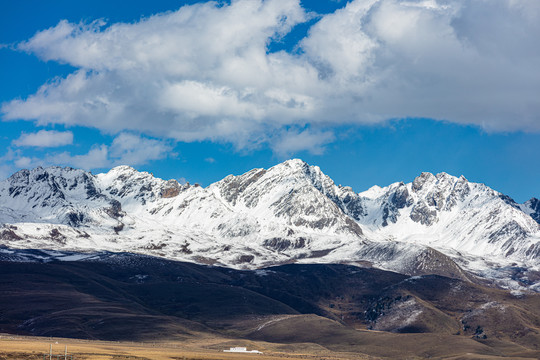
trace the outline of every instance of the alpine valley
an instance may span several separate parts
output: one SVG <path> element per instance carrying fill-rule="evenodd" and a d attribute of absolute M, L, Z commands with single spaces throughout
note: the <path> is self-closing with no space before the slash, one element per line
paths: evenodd
<path fill-rule="evenodd" d="M 254 169 L 240 176 L 231 175 L 207 187 L 164 180 L 123 165 L 98 175 L 76 169 L 55 167 L 19 171 L 0 184 L 0 260 L 2 275 L 0 302 L 0 331 L 20 334 L 130 340 L 194 335 L 203 333 L 273 344 L 312 344 L 329 351 L 362 354 L 383 358 L 424 357 L 469 358 L 535 358 L 540 355 L 540 201 L 535 198 L 521 204 L 485 185 L 447 174 L 422 173 L 411 183 L 396 183 L 358 193 L 335 183 L 318 168 L 295 158 L 268 169 Z M 389 341 L 406 344 L 397 352 L 387 347 Z M 28 297 L 29 303 L 14 302 L 15 298 Z M 130 337 L 120 328 L 130 325 Z M 53 285 L 61 292 L 50 290 Z"/>

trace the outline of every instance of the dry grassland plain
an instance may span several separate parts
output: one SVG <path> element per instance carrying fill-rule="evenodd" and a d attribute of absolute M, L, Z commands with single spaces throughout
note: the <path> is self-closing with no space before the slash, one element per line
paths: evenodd
<path fill-rule="evenodd" d="M 310 344 L 295 346 L 281 345 L 259 342 L 240 343 L 241 347 L 248 345 L 248 349 L 255 349 L 266 352 L 262 354 L 226 353 L 222 351 L 232 346 L 230 341 L 205 339 L 201 341 L 193 340 L 186 342 L 149 343 L 96 341 L 60 338 L 31 337 L 15 336 L 4 334 L 0 336 L 0 360 L 38 360 L 49 359 L 49 349 L 52 343 L 52 360 L 64 359 L 65 345 L 68 351 L 68 359 L 79 360 L 86 359 L 105 360 L 211 360 L 255 359 L 260 360 L 301 359 L 334 360 L 359 359 L 374 360 L 379 358 L 358 354 L 334 353 Z"/>

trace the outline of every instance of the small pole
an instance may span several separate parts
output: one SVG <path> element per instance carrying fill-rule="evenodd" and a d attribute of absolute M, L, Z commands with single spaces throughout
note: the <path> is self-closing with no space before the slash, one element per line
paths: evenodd
<path fill-rule="evenodd" d="M 50 344 L 50 345 L 49 360 L 52 360 L 52 344 Z"/>
<path fill-rule="evenodd" d="M 64 360 L 67 360 L 67 345 L 65 345 L 65 349 Z"/>

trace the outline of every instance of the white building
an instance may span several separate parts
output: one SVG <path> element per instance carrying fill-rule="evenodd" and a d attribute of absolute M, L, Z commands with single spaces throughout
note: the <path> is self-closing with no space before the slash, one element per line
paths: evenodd
<path fill-rule="evenodd" d="M 244 353 L 248 353 L 261 354 L 263 353 L 257 350 L 252 350 L 248 351 L 246 347 L 232 347 L 228 350 L 222 350 L 225 352 Z"/>

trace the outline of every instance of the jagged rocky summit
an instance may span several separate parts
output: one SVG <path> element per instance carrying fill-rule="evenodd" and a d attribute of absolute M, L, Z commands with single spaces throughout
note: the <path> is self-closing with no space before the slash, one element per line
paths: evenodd
<path fill-rule="evenodd" d="M 180 260 L 240 268 L 259 268 L 291 262 L 316 263 L 352 263 L 383 268 L 411 275 L 436 274 L 467 279 L 470 271 L 478 276 L 497 278 L 509 287 L 540 290 L 540 282 L 532 280 L 540 266 L 540 201 L 534 198 L 522 204 L 484 185 L 446 174 L 421 173 L 412 183 L 395 183 L 383 188 L 376 186 L 357 194 L 349 187 L 338 186 L 318 168 L 295 158 L 268 169 L 254 169 L 240 176 L 231 175 L 205 188 L 170 180 L 166 181 L 127 166 L 118 166 L 107 173 L 95 175 L 78 169 L 54 167 L 20 171 L 0 183 L 0 240 L 4 247 L 0 252 L 4 257 L 24 249 L 49 249 L 59 259 L 77 259 L 71 252 L 94 253 L 98 251 L 141 253 Z"/>

